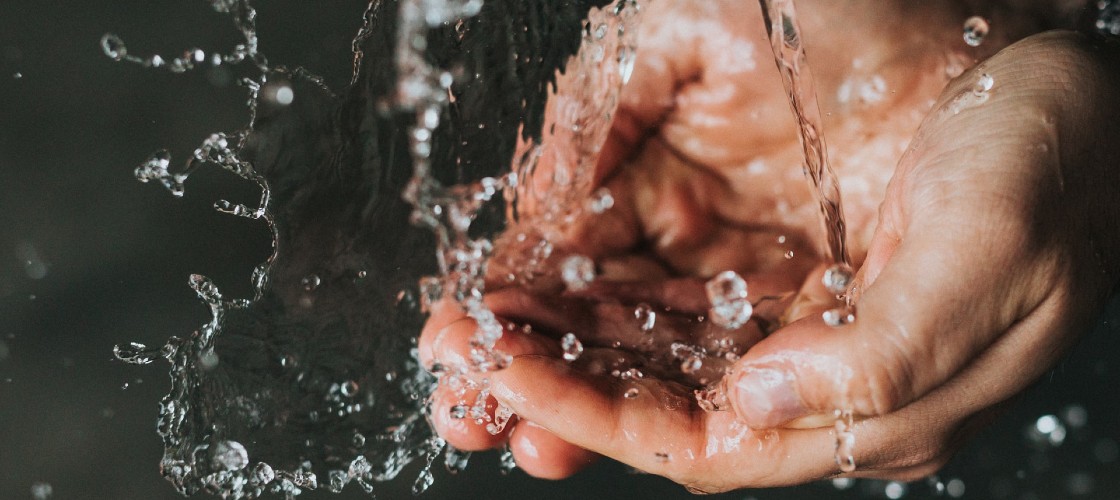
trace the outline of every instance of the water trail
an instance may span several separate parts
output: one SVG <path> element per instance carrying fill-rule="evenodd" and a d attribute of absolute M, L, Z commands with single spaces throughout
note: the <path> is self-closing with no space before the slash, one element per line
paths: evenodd
<path fill-rule="evenodd" d="M 804 170 L 820 205 L 825 227 L 829 253 L 826 258 L 837 264 L 851 265 L 846 242 L 846 234 L 838 180 L 828 160 L 821 119 L 813 78 L 807 62 L 793 0 L 760 0 L 765 24 L 777 65 L 796 121 L 805 161 Z"/>

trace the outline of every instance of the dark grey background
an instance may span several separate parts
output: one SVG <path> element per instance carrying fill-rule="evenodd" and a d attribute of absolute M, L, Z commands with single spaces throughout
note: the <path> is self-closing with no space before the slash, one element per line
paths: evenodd
<path fill-rule="evenodd" d="M 189 273 L 207 274 L 230 296 L 248 296 L 250 270 L 268 254 L 268 233 L 262 224 L 217 213 L 210 208 L 217 197 L 252 203 L 254 191 L 248 184 L 216 169 L 204 169 L 190 179 L 185 199 L 172 199 L 161 187 L 138 184 L 131 169 L 154 150 L 167 147 L 180 159 L 211 132 L 238 130 L 245 122 L 244 92 L 219 74 L 204 71 L 179 76 L 115 63 L 102 55 L 97 42 L 106 31 L 120 34 L 134 54 L 176 54 L 185 48 L 226 49 L 238 40 L 230 23 L 201 0 L 132 0 L 105 2 L 2 0 L 0 10 L 0 499 L 30 498 L 33 483 L 50 483 L 55 498 L 128 499 L 177 498 L 157 472 L 161 447 L 155 431 L 156 402 L 168 389 L 165 365 L 128 366 L 112 361 L 111 345 L 127 340 L 159 345 L 169 336 L 187 334 L 210 316 L 185 283 Z M 1120 439 L 1118 303 L 1104 321 L 999 421 L 966 448 L 941 474 L 941 479 L 962 478 L 968 498 L 1116 498 L 1120 489 L 1120 468 L 1114 452 Z M 358 26 L 365 1 L 272 0 L 259 2 L 262 49 L 274 63 L 307 66 L 338 89 L 349 80 L 349 41 Z M 685 498 L 691 496 L 665 479 L 626 473 L 626 468 L 609 462 L 564 482 L 537 481 L 519 472 L 501 478 L 493 454 L 477 455 L 465 473 L 453 477 L 441 471 L 427 498 Z M 1039 450 L 1028 443 L 1023 431 L 1042 414 L 1059 414 L 1071 403 L 1087 409 L 1088 426 L 1071 430 L 1063 446 Z M 843 493 L 824 483 L 797 489 L 733 492 L 725 498 L 801 498 L 881 496 L 882 484 L 866 481 Z M 406 498 L 416 468 L 408 469 L 399 481 L 379 488 L 379 498 Z M 32 246 L 48 269 L 41 279 L 20 256 Z M 927 484 L 911 484 L 908 499 L 932 496 Z M 301 498 L 338 498 L 327 494 L 306 494 Z M 345 498 L 365 497 L 352 490 Z"/>

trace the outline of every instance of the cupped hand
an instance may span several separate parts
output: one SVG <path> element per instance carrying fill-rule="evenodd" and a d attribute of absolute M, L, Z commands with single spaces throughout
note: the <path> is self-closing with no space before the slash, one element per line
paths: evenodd
<path fill-rule="evenodd" d="M 914 112 L 939 84 L 928 72 L 906 73 L 897 53 L 873 60 L 871 74 L 898 72 L 910 91 L 853 102 L 823 101 L 839 110 L 829 131 L 845 194 L 856 257 L 866 256 L 851 296 L 858 298 L 858 322 L 842 328 L 826 327 L 814 313 L 765 337 L 753 321 L 736 334 L 736 361 L 724 383 L 731 411 L 705 412 L 698 407 L 691 391 L 711 381 L 665 370 L 623 380 L 610 368 L 647 363 L 673 341 L 700 344 L 713 328 L 695 319 L 702 280 L 728 268 L 744 273 L 753 290 L 802 288 L 808 298 L 828 295 L 814 289 L 816 207 L 799 217 L 782 201 L 812 206 L 796 163 L 796 143 L 773 132 L 785 106 L 778 83 L 756 70 L 757 86 L 711 73 L 728 70 L 726 64 L 681 55 L 680 31 L 710 17 L 669 2 L 661 24 L 655 12 L 648 13 L 638 65 L 604 155 L 602 179 L 621 202 L 600 221 L 575 230 L 568 246 L 602 260 L 606 274 L 629 282 L 611 289 L 613 300 L 599 295 L 558 298 L 512 289 L 488 295 L 494 313 L 520 326 L 505 335 L 498 347 L 516 356 L 510 367 L 484 376 L 495 398 L 520 419 L 495 436 L 467 420 L 448 419 L 450 406 L 471 396 L 471 391 L 440 387 L 432 415 L 438 431 L 461 449 L 485 449 L 508 442 L 523 469 L 541 477 L 566 477 L 600 453 L 703 491 L 797 483 L 837 473 L 831 428 L 833 410 L 851 411 L 861 420 L 854 425 L 856 476 L 911 478 L 932 472 L 996 407 L 1049 367 L 1093 314 L 1116 277 L 1115 204 L 1107 198 L 1116 190 L 1115 153 L 1103 146 L 1118 127 L 1105 110 L 1115 109 L 1115 75 L 1108 75 L 1108 50 L 1070 34 L 1037 36 L 1007 50 L 957 79 L 942 93 L 909 148 L 902 147 L 923 114 Z M 430 319 L 420 343 L 425 363 L 450 361 L 467 350 L 475 325 L 453 306 L 444 305 Z M 651 341 L 633 323 L 633 302 L 639 299 L 670 310 Z M 582 362 L 563 361 L 557 336 L 577 329 L 588 347 Z M 872 208 L 884 197 L 873 188 L 905 148 L 875 225 Z M 986 97 L 970 95 L 982 72 L 995 80 Z M 791 263 L 774 243 L 781 236 L 798 245 Z M 751 39 L 762 70 L 767 69 L 764 40 Z M 819 81 L 847 83 L 833 71 L 816 69 Z M 717 23 L 694 33 L 692 41 L 713 39 Z M 658 50 L 651 42 L 675 37 L 678 44 Z"/>

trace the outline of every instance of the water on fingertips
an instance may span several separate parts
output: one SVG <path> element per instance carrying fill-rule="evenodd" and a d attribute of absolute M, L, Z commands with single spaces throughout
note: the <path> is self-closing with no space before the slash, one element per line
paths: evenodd
<path fill-rule="evenodd" d="M 119 344 L 113 352 L 122 363 L 145 364 L 164 359 L 170 363 L 171 391 L 160 404 L 158 430 L 165 446 L 160 471 L 180 493 L 208 492 L 226 498 L 253 498 L 268 493 L 292 496 L 313 488 L 337 492 L 351 487 L 377 494 L 376 482 L 394 479 L 411 463 L 419 463 L 412 489 L 420 493 L 433 483 L 432 468 L 441 454 L 449 471 L 464 470 L 470 454 L 453 449 L 429 430 L 427 398 L 438 381 L 418 364 L 415 342 L 429 305 L 443 297 L 457 301 L 480 325 L 470 367 L 443 367 L 440 373 L 451 382 L 457 370 L 501 370 L 509 358 L 492 347 L 503 331 L 481 300 L 490 253 L 506 222 L 505 202 L 538 208 L 513 213 L 535 228 L 532 258 L 518 260 L 522 277 L 554 272 L 576 290 L 595 279 L 593 261 L 575 255 L 564 269 L 544 269 L 553 238 L 580 212 L 603 213 L 614 203 L 608 191 L 591 191 L 593 160 L 610 124 L 620 86 L 633 67 L 638 3 L 632 0 L 574 0 L 530 5 L 516 0 L 426 0 L 373 1 L 355 16 L 362 24 L 352 43 L 353 73 L 349 87 L 333 89 L 307 69 L 278 67 L 260 52 L 256 28 L 257 12 L 247 0 L 210 0 L 213 10 L 227 14 L 241 40 L 224 52 L 189 49 L 176 56 L 148 55 L 142 43 L 107 33 L 99 44 L 109 59 L 177 73 L 226 67 L 241 74 L 250 118 L 240 131 L 211 133 L 184 162 L 163 149 L 141 162 L 134 172 L 138 180 L 159 185 L 176 197 L 189 197 L 189 177 L 200 168 L 219 166 L 260 188 L 259 200 L 216 200 L 214 208 L 270 228 L 273 253 L 251 273 L 251 297 L 228 297 L 214 281 L 196 273 L 186 281 L 210 311 L 210 321 L 190 334 L 173 337 L 164 345 Z M 453 405 L 453 410 L 499 433 L 512 415 L 507 408 L 490 417 L 483 397 Z M 544 172 L 535 167 L 543 156 L 558 166 L 546 173 L 563 188 L 543 193 L 518 192 L 518 187 Z M 555 98 L 570 103 L 546 127 L 545 104 Z M 552 93 L 560 67 L 575 82 Z M 565 351 L 577 358 L 582 349 L 575 337 Z M 502 468 L 514 466 L 507 452 Z"/>

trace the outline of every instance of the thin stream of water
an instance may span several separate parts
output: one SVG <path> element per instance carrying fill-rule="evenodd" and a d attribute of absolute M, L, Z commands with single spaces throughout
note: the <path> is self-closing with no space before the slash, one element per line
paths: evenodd
<path fill-rule="evenodd" d="M 771 45 L 790 105 L 798 126 L 799 137 L 805 160 L 804 169 L 819 203 L 826 233 L 828 254 L 827 258 L 833 263 L 850 266 L 851 262 L 846 242 L 846 233 L 838 179 L 829 162 L 823 131 L 822 122 L 814 81 L 806 58 L 793 0 L 759 0 Z"/>
<path fill-rule="evenodd" d="M 828 257 L 834 265 L 825 272 L 822 281 L 828 290 L 844 300 L 844 306 L 823 312 L 822 318 L 829 326 L 842 326 L 855 321 L 855 309 L 847 295 L 852 278 L 851 262 L 846 243 L 846 233 L 838 179 L 829 162 L 823 132 L 822 121 L 814 82 L 805 53 L 793 0 L 759 0 L 773 52 L 797 126 L 805 160 L 804 169 L 820 205 L 828 246 Z M 857 468 L 854 456 L 855 437 L 852 431 L 852 411 L 837 409 L 835 426 L 835 461 L 842 472 L 852 472 Z"/>

